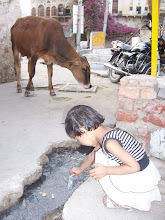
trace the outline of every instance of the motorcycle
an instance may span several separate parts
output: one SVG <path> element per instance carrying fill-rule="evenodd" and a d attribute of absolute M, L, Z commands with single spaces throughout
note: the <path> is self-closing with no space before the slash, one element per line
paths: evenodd
<path fill-rule="evenodd" d="M 111 81 L 111 82 L 115 83 L 119 82 L 122 77 L 127 75 L 138 74 L 143 74 L 150 75 L 151 73 L 151 41 L 149 42 L 141 42 L 132 47 L 128 44 L 127 43 L 139 30 L 133 35 L 132 35 L 130 39 L 125 43 L 122 42 L 117 40 L 112 42 L 113 47 L 112 51 L 113 55 L 109 62 L 110 63 L 108 63 L 103 64 L 109 68 L 109 77 Z M 165 70 L 165 38 L 163 35 L 159 37 L 158 42 L 158 63 L 159 75 L 164 74 Z M 141 27 L 141 28 L 146 26 L 150 31 L 152 27 L 149 27 L 148 22 L 146 24 Z M 148 15 L 149 20 L 151 20 L 151 15 Z"/>

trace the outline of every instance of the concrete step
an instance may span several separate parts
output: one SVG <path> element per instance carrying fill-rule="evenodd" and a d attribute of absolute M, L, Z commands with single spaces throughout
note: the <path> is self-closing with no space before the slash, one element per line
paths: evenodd
<path fill-rule="evenodd" d="M 108 67 L 104 66 L 104 63 L 102 62 L 97 62 L 89 61 L 90 67 L 91 69 L 100 70 L 108 70 Z"/>
<path fill-rule="evenodd" d="M 106 48 L 104 49 L 93 49 L 92 52 L 94 54 L 99 54 L 104 55 L 102 54 L 107 55 L 111 55 L 112 53 L 111 49 L 113 48 Z"/>
<path fill-rule="evenodd" d="M 111 56 L 111 55 L 97 54 L 85 54 L 86 57 L 89 62 L 91 61 L 92 62 L 103 62 L 104 63 L 109 61 Z"/>
<path fill-rule="evenodd" d="M 109 78 L 109 70 L 101 70 L 91 69 L 91 74 L 97 75 L 105 78 Z"/>
<path fill-rule="evenodd" d="M 88 49 L 83 49 L 79 51 L 80 56 L 86 56 L 88 54 L 92 53 L 92 50 Z"/>

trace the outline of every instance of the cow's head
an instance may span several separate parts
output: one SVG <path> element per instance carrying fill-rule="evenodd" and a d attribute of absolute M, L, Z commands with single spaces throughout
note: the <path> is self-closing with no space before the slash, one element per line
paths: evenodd
<path fill-rule="evenodd" d="M 62 66 L 68 68 L 72 73 L 74 77 L 78 82 L 79 83 L 83 85 L 85 89 L 92 87 L 90 83 L 90 66 L 86 58 L 87 57 L 81 56 L 82 57 L 78 57 L 76 60 L 72 61 L 69 61 L 65 63 L 64 62 Z"/>

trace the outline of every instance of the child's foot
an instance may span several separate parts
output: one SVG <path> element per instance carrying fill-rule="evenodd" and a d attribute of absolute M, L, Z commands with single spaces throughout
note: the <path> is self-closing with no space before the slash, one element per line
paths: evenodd
<path fill-rule="evenodd" d="M 131 211 L 132 210 L 131 207 L 130 207 L 126 205 L 123 206 L 119 205 L 112 200 L 107 196 L 104 196 L 103 199 L 103 203 L 105 207 L 110 208 L 121 208 L 126 209 Z"/>
<path fill-rule="evenodd" d="M 103 203 L 105 207 L 112 208 L 120 208 L 121 206 L 116 203 L 107 196 L 104 196 L 103 199 Z"/>

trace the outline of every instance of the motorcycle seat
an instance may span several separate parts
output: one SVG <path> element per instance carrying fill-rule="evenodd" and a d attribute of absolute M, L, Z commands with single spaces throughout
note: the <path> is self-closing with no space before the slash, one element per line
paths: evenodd
<path fill-rule="evenodd" d="M 132 49 L 132 48 L 133 47 L 128 44 L 126 44 L 120 41 L 117 40 L 112 42 L 113 48 L 118 48 L 118 47 L 122 49 L 122 50 L 129 51 Z"/>
<path fill-rule="evenodd" d="M 128 51 L 130 51 L 132 48 L 132 46 L 128 44 L 123 44 L 123 48 L 121 49 Z"/>

